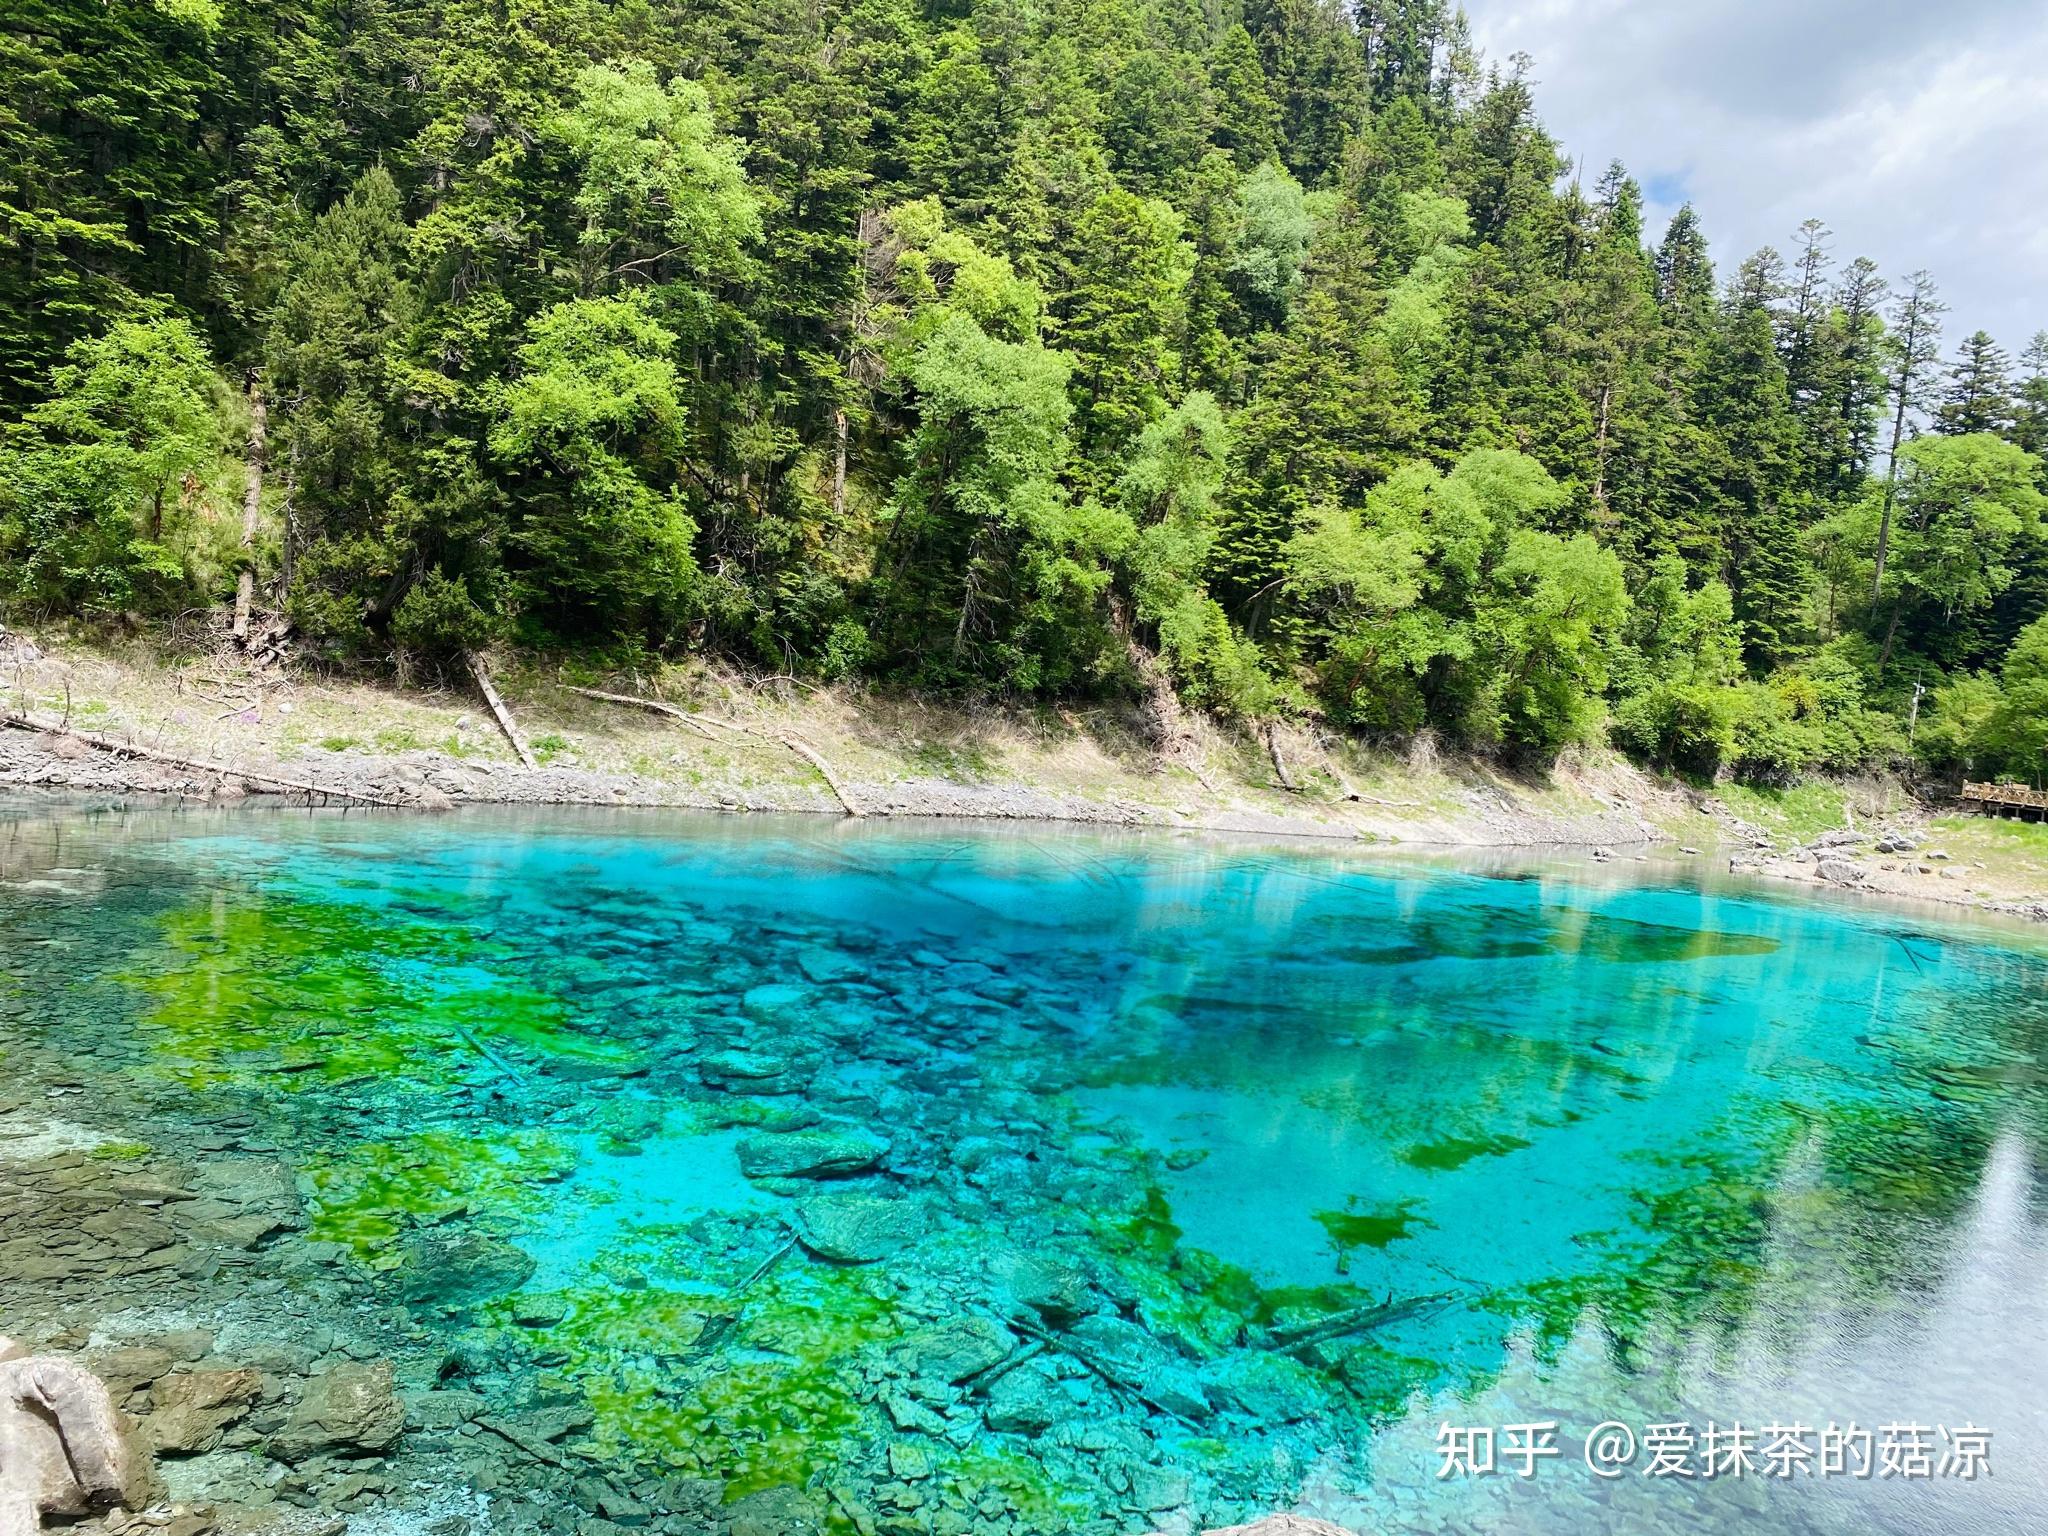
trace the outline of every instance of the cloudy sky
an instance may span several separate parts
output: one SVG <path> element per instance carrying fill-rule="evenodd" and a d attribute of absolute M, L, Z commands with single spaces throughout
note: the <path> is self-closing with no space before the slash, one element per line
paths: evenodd
<path fill-rule="evenodd" d="M 1933 274 L 1952 310 L 1945 327 L 1945 351 L 1968 330 L 1983 326 L 2015 356 L 2048 321 L 2048 5 L 2039 0 L 1464 0 L 1477 40 L 1492 63 L 1520 50 L 1533 56 L 1539 114 L 1591 182 L 1610 159 L 1621 158 L 1649 193 L 1652 232 L 1685 199 L 1696 204 L 1726 273 L 1741 256 L 1767 243 L 1789 252 L 1802 219 L 1818 216 L 1833 230 L 1837 261 L 1869 254 L 1890 279 L 1924 266 Z"/>

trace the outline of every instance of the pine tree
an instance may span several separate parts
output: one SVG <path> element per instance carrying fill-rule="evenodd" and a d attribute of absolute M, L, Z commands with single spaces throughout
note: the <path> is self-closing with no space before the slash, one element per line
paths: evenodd
<path fill-rule="evenodd" d="M 1873 599 L 1882 594 L 1894 513 L 1901 454 L 1909 424 L 1927 405 L 1939 356 L 1940 318 L 1947 310 L 1930 275 L 1923 270 L 1909 275 L 1905 290 L 1894 295 L 1887 394 L 1893 407 L 1885 483 L 1874 553 L 1872 581 Z"/>
<path fill-rule="evenodd" d="M 1948 382 L 1934 416 L 1936 429 L 1946 435 L 2004 431 L 2012 420 L 2009 380 L 2010 358 L 1985 331 L 1978 330 L 1964 340 L 1948 373 Z"/>

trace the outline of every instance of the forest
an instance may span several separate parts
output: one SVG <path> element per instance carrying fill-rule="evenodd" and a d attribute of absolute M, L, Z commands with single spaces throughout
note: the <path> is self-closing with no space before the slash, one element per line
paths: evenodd
<path fill-rule="evenodd" d="M 245 573 L 320 666 L 425 669 L 489 644 L 560 651 L 623 668 L 701 654 L 804 678 L 1013 700 L 1096 698 L 1444 743 L 1527 762 L 1600 741 L 1665 770 L 1783 782 L 1809 770 L 2048 776 L 2048 331 L 2012 353 L 1987 334 L 1947 335 L 1936 280 L 1841 253 L 1818 218 L 1722 272 L 1694 209 L 1646 229 L 1644 193 L 1623 165 L 1579 167 L 1539 120 L 1529 59 L 1485 60 L 1442 0 L 9 0 L 0 49 L 0 618 L 144 626 L 232 601 Z"/>

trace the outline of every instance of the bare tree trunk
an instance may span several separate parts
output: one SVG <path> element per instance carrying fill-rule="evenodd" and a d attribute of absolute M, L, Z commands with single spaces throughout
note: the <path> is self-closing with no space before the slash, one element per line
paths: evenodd
<path fill-rule="evenodd" d="M 1604 519 L 1608 510 L 1605 482 L 1608 458 L 1608 439 L 1612 383 L 1603 383 L 1600 395 L 1598 425 L 1596 468 L 1596 478 L 1592 493 L 1594 501 Z"/>
<path fill-rule="evenodd" d="M 1886 566 L 1896 496 L 1897 460 L 1903 437 L 1907 402 L 1904 385 L 1902 385 L 1894 421 L 1880 523 L 1875 551 L 1872 597 L 1874 602 L 1881 598 L 1882 580 Z"/>
<path fill-rule="evenodd" d="M 242 559 L 239 573 L 232 630 L 237 645 L 247 645 L 255 579 L 254 552 L 263 483 L 267 418 L 260 386 L 253 378 L 249 386 L 251 417 L 246 454 L 246 470 L 241 537 Z"/>
<path fill-rule="evenodd" d="M 834 410 L 835 451 L 832 500 L 836 523 L 844 521 L 848 450 L 848 424 L 845 408 L 839 407 Z"/>

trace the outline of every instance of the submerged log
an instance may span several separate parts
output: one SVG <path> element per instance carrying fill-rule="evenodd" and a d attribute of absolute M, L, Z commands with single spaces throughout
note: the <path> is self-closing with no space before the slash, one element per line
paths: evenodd
<path fill-rule="evenodd" d="M 1437 1310 L 1458 1300 L 1456 1293 L 1445 1292 L 1368 1304 L 1346 1309 L 1309 1322 L 1270 1328 L 1254 1341 L 1265 1349 L 1284 1353 L 1374 1329 Z"/>

